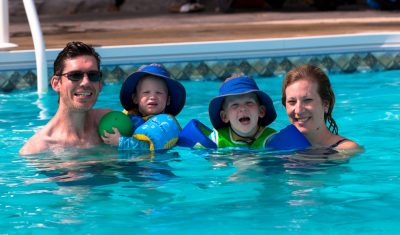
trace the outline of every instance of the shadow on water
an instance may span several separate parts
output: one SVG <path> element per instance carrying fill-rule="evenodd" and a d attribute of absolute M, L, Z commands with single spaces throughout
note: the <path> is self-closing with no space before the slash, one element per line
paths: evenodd
<path fill-rule="evenodd" d="M 172 161 L 180 156 L 174 152 L 165 152 L 153 153 L 146 151 L 133 151 L 119 152 L 113 148 L 105 146 L 89 149 L 70 149 L 59 152 L 50 152 L 42 154 L 25 156 L 30 165 L 35 167 L 39 174 L 47 177 L 38 181 L 54 182 L 61 186 L 98 186 L 115 184 L 121 182 L 150 182 L 165 181 L 175 177 L 165 160 Z"/>
<path fill-rule="evenodd" d="M 27 179 L 27 184 L 44 183 L 55 183 L 59 186 L 83 186 L 89 188 L 109 185 L 111 187 L 145 189 L 156 188 L 173 180 L 173 184 L 178 184 L 189 180 L 193 184 L 203 188 L 208 188 L 210 184 L 206 181 L 211 179 L 223 184 L 227 182 L 267 182 L 272 179 L 282 181 L 298 178 L 311 177 L 318 180 L 332 173 L 336 174 L 347 171 L 348 157 L 335 153 L 318 150 L 311 152 L 300 152 L 296 153 L 246 150 L 194 150 L 178 148 L 174 150 L 153 153 L 148 151 L 118 151 L 114 148 L 106 146 L 101 146 L 90 149 L 71 149 L 34 155 L 24 156 L 29 166 L 35 169 L 39 176 Z"/>
<path fill-rule="evenodd" d="M 273 178 L 280 179 L 290 177 L 307 177 L 320 178 L 331 174 L 335 175 L 346 172 L 351 171 L 347 164 L 353 156 L 345 153 L 340 153 L 334 150 L 326 149 L 313 149 L 305 151 L 291 152 L 260 150 L 225 150 L 209 151 L 205 158 L 209 161 L 212 166 L 217 167 L 235 167 L 234 173 L 228 177 L 230 181 L 259 181 L 259 182 Z"/>
<path fill-rule="evenodd" d="M 247 151 L 195 150 L 183 148 L 178 148 L 165 152 L 154 153 L 141 151 L 119 152 L 114 148 L 101 146 L 90 149 L 68 150 L 25 157 L 26 163 L 35 173 L 30 176 L 22 189 L 24 210 L 32 210 L 25 194 L 30 198 L 34 197 L 41 202 L 44 213 L 50 210 L 59 216 L 54 221 L 76 221 L 74 226 L 81 226 L 94 217 L 98 218 L 104 216 L 105 220 L 100 220 L 97 224 L 118 224 L 129 216 L 137 219 L 129 222 L 139 227 L 146 223 L 148 227 L 175 228 L 193 218 L 200 223 L 190 223 L 193 229 L 201 229 L 203 223 L 210 224 L 219 218 L 232 219 L 236 222 L 236 215 L 255 216 L 256 224 L 264 224 L 265 214 L 279 213 L 283 215 L 294 212 L 299 218 L 304 215 L 302 206 L 294 208 L 287 205 L 320 205 L 333 198 L 324 195 L 322 189 L 328 185 L 337 186 L 335 182 L 341 174 L 351 171 L 347 164 L 305 160 L 290 153 L 274 153 L 267 151 Z M 286 223 L 286 216 L 270 226 Z M 47 226 L 58 226 L 48 221 Z M 70 212 L 64 215 L 65 207 Z M 15 214 L 10 210 L 10 216 Z M 113 215 L 110 221 L 108 215 Z"/>
<path fill-rule="evenodd" d="M 146 151 L 118 151 L 107 146 L 101 146 L 91 149 L 72 149 L 37 155 L 25 156 L 29 166 L 34 167 L 38 175 L 27 180 L 27 184 L 54 183 L 60 187 L 68 187 L 75 186 L 84 187 L 88 189 L 97 187 L 95 191 L 107 189 L 104 193 L 109 194 L 128 188 L 144 191 L 146 195 L 157 194 L 172 191 L 172 195 L 176 193 L 187 195 L 183 192 L 176 192 L 168 187 L 174 186 L 179 187 L 188 183 L 193 186 L 206 190 L 218 185 L 237 184 L 253 182 L 264 185 L 268 188 L 272 185 L 301 185 L 316 184 L 316 186 L 332 181 L 337 176 L 352 170 L 348 166 L 349 158 L 336 153 L 328 155 L 320 150 L 316 150 L 310 153 L 302 152 L 295 153 L 281 152 L 241 150 L 195 150 L 178 148 L 174 150 L 153 153 Z"/>

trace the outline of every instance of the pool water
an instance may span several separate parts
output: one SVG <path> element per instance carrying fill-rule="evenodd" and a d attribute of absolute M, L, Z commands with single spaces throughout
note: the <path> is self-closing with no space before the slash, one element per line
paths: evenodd
<path fill-rule="evenodd" d="M 365 152 L 344 162 L 318 162 L 294 159 L 289 155 L 276 155 L 265 151 L 249 152 L 225 152 L 176 148 L 167 152 L 154 154 L 138 151 L 118 153 L 114 148 L 104 146 L 88 149 L 71 149 L 56 153 L 48 153 L 25 157 L 18 156 L 18 150 L 34 132 L 48 121 L 57 109 L 57 95 L 53 92 L 38 98 L 34 91 L 25 91 L 0 94 L 0 221 L 0 234 L 267 234 L 396 234 L 400 232 L 400 149 L 400 71 L 389 72 L 330 75 L 337 98 L 334 114 L 341 134 L 356 141 L 365 147 Z M 183 126 L 192 118 L 197 118 L 210 127 L 207 110 L 210 99 L 218 93 L 219 81 L 192 82 L 184 81 L 188 96 L 185 108 L 177 118 Z M 258 85 L 272 97 L 279 117 L 271 126 L 279 130 L 289 123 L 280 101 L 281 77 L 268 78 L 257 78 Z M 106 85 L 98 100 L 97 107 L 110 107 L 119 111 L 119 85 Z"/>

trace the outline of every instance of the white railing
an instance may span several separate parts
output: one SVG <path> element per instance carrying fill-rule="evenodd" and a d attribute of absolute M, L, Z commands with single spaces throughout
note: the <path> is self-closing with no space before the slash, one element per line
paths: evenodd
<path fill-rule="evenodd" d="M 48 84 L 47 65 L 45 47 L 43 36 L 40 25 L 39 20 L 33 0 L 23 0 L 24 6 L 28 20 L 32 36 L 34 46 L 35 50 L 35 56 L 37 75 L 37 89 L 38 93 L 43 93 L 48 91 Z M 12 48 L 18 45 L 9 42 L 9 17 L 8 0 L 0 0 L 0 49 L 7 49 Z"/>
<path fill-rule="evenodd" d="M 24 6 L 28 20 L 33 40 L 34 45 L 36 62 L 37 76 L 37 89 L 38 93 L 43 93 L 48 91 L 48 85 L 47 64 L 45 46 L 41 29 L 37 12 L 33 0 L 23 0 Z M 6 0 L 1 0 L 4 1 Z"/>

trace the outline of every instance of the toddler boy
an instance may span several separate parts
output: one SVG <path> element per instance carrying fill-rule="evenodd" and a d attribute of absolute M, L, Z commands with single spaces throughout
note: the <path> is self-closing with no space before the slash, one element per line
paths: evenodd
<path fill-rule="evenodd" d="M 276 132 L 273 128 L 266 127 L 274 121 L 277 115 L 271 99 L 267 94 L 260 90 L 255 82 L 252 78 L 245 76 L 233 76 L 226 79 L 219 89 L 219 96 L 212 99 L 209 105 L 209 114 L 211 122 L 215 130 L 211 133 L 210 137 L 216 144 L 218 148 L 231 147 L 260 148 L 264 148 L 269 137 Z"/>
<path fill-rule="evenodd" d="M 151 148 L 149 150 L 160 149 L 167 149 L 175 145 L 180 129 L 179 124 L 174 117 L 181 111 L 185 103 L 186 97 L 186 91 L 182 84 L 177 81 L 170 78 L 170 74 L 165 68 L 158 64 L 149 64 L 141 67 L 127 78 L 121 87 L 120 96 L 121 103 L 133 123 L 133 129 L 134 133 L 133 137 L 122 137 L 117 129 L 113 128 L 115 134 L 105 133 L 104 137 L 102 137 L 104 142 L 111 145 L 118 145 L 120 150 Z"/>

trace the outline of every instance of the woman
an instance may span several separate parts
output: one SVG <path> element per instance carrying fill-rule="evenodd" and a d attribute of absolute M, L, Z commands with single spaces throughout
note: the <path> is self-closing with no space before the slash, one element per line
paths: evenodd
<path fill-rule="evenodd" d="M 340 150 L 344 150 L 361 149 L 358 144 L 342 136 L 338 135 L 338 127 L 332 116 L 332 112 L 335 102 L 335 97 L 328 77 L 320 68 L 310 65 L 304 65 L 299 67 L 295 68 L 288 72 L 283 82 L 282 91 L 282 103 L 285 107 L 289 119 L 308 140 L 314 148 L 324 148 Z"/>

